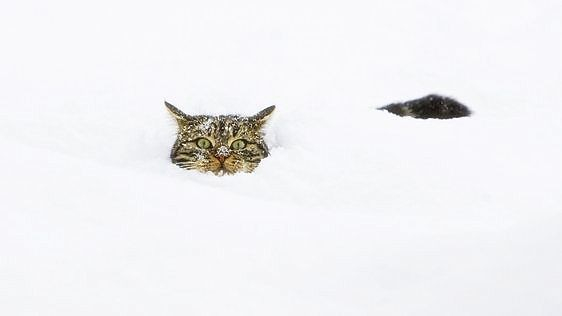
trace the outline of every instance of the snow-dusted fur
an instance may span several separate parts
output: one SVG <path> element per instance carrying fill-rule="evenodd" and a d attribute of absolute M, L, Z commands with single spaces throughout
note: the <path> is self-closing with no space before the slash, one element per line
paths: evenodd
<path fill-rule="evenodd" d="M 166 107 L 175 119 L 178 127 L 177 138 L 172 148 L 170 156 L 173 163 L 184 169 L 195 170 L 202 172 L 211 172 L 216 175 L 233 174 L 240 172 L 250 173 L 257 168 L 262 159 L 268 156 L 269 152 L 268 147 L 264 140 L 264 128 L 276 106 L 270 106 L 253 116 L 225 115 L 212 116 L 208 115 L 187 115 L 170 103 L 165 102 Z"/>

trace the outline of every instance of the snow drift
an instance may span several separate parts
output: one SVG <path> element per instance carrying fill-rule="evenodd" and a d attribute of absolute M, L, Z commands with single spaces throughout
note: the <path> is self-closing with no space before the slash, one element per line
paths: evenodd
<path fill-rule="evenodd" d="M 0 16 L 3 44 L 1 53 L 0 173 L 2 177 L 0 207 L 0 313 L 4 315 L 453 315 L 559 315 L 562 311 L 561 226 L 562 141 L 560 137 L 562 52 L 561 4 L 555 1 L 467 1 L 451 3 L 411 1 L 365 3 L 213 1 L 203 3 L 166 1 L 151 4 L 125 1 L 88 4 L 64 1 L 10 3 Z M 191 114 L 252 113 L 275 103 L 277 111 L 266 133 L 272 152 L 254 173 L 222 177 L 183 171 L 168 161 L 176 127 L 164 109 L 164 98 Z M 386 104 L 418 97 L 432 92 L 453 96 L 475 111 L 473 117 L 443 121 L 401 118 L 375 109 Z"/>

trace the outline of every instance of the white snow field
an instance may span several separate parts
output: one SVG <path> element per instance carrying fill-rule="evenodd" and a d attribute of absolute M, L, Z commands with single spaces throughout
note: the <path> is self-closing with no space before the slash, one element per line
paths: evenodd
<path fill-rule="evenodd" d="M 0 315 L 192 315 L 301 315 L 305 316 L 440 315 L 562 315 L 562 2 L 558 0 L 394 1 L 88 1 L 4 1 L 0 15 Z M 175 124 L 164 108 L 165 99 L 190 114 L 254 113 L 274 103 L 278 107 L 266 133 L 272 152 L 254 173 L 220 177 L 183 170 L 170 163 L 168 154 L 175 137 Z M 441 121 L 402 118 L 375 109 L 392 102 L 407 100 L 436 92 L 456 98 L 474 110 L 473 117 Z"/>

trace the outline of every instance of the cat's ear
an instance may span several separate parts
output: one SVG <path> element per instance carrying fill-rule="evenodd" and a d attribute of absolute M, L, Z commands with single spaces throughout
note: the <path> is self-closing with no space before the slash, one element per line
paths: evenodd
<path fill-rule="evenodd" d="M 264 109 L 252 117 L 255 120 L 261 125 L 264 125 L 269 119 L 273 113 L 276 107 L 275 108 L 275 104 Z"/>
<path fill-rule="evenodd" d="M 166 101 L 165 100 L 165 105 L 167 108 L 169 112 L 178 122 L 178 123 L 183 122 L 189 121 L 190 119 L 190 117 L 174 106 Z"/>

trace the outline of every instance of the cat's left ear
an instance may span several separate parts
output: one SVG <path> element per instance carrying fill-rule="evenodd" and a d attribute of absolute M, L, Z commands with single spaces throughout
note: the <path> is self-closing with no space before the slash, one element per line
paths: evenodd
<path fill-rule="evenodd" d="M 276 107 L 274 105 L 271 106 L 266 108 L 261 111 L 252 117 L 255 120 L 261 125 L 264 125 L 269 119 L 273 113 Z"/>

